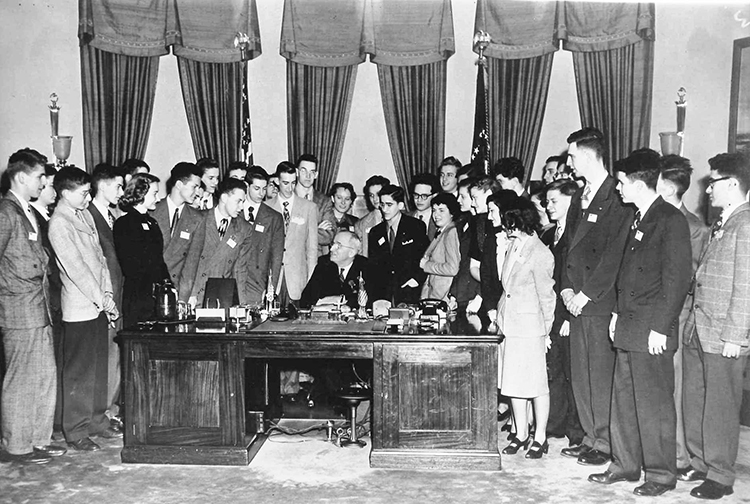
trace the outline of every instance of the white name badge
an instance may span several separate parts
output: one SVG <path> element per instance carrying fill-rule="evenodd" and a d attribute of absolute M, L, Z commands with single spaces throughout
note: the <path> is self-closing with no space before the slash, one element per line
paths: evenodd
<path fill-rule="evenodd" d="M 229 238 L 227 241 L 227 245 L 231 248 L 235 248 L 237 244 L 232 238 Z"/>
<path fill-rule="evenodd" d="M 186 231 L 181 231 L 180 234 L 180 238 L 182 239 L 186 239 L 186 240 L 190 239 L 190 233 Z"/>
<path fill-rule="evenodd" d="M 643 237 L 643 233 L 639 230 L 640 231 L 636 231 L 634 238 L 638 241 L 641 241 Z"/>
<path fill-rule="evenodd" d="M 37 241 L 38 239 L 38 234 L 35 232 L 29 232 L 28 234 L 29 240 L 33 241 Z"/>
<path fill-rule="evenodd" d="M 381 245 L 383 245 L 385 243 L 385 239 L 382 237 L 378 240 L 378 244 Z"/>
<path fill-rule="evenodd" d="M 260 224 L 256 224 L 255 226 L 255 230 L 259 232 L 263 232 L 264 230 L 264 226 Z"/>
<path fill-rule="evenodd" d="M 148 223 L 142 223 L 142 228 L 147 231 L 151 229 L 150 228 Z"/>
<path fill-rule="evenodd" d="M 597 214 L 589 213 L 587 219 L 589 222 L 596 223 L 598 218 Z"/>

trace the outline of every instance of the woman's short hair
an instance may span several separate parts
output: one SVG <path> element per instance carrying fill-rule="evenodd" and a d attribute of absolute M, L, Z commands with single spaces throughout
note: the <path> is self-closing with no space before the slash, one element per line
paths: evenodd
<path fill-rule="evenodd" d="M 540 217 L 536 208 L 532 202 L 525 198 L 518 197 L 504 212 L 501 212 L 501 219 L 504 227 L 509 230 L 518 230 L 529 235 L 534 234 L 539 232 L 541 228 Z"/>
<path fill-rule="evenodd" d="M 445 205 L 449 211 L 451 215 L 454 220 L 461 214 L 460 205 L 456 197 L 449 193 L 439 193 L 432 198 L 431 205 L 433 207 L 437 205 Z"/>
<path fill-rule="evenodd" d="M 120 200 L 119 205 L 121 209 L 127 212 L 131 211 L 137 205 L 143 202 L 151 184 L 155 183 L 159 183 L 160 179 L 157 177 L 148 173 L 139 173 L 134 175 L 128 183 Z"/>

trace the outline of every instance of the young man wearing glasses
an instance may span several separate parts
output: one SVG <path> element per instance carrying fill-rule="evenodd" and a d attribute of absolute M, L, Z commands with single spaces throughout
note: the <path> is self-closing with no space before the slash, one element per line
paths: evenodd
<path fill-rule="evenodd" d="M 434 175 L 426 173 L 415 175 L 410 186 L 415 209 L 407 214 L 420 220 L 427 226 L 427 234 L 430 241 L 435 237 L 437 227 L 432 218 L 432 210 L 431 203 L 433 198 L 440 191 L 440 183 Z"/>

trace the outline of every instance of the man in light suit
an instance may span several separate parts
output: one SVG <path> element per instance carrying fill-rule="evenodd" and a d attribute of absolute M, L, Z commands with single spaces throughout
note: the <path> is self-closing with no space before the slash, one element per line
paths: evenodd
<path fill-rule="evenodd" d="M 279 193 L 275 199 L 269 201 L 269 205 L 282 215 L 285 228 L 285 243 L 283 257 L 282 302 L 285 301 L 285 294 L 289 301 L 297 302 L 300 298 L 303 290 L 314 270 L 318 256 L 318 210 L 314 203 L 296 195 L 294 189 L 297 182 L 297 169 L 289 163 L 284 162 L 277 167 L 277 174 L 279 178 Z"/>
<path fill-rule="evenodd" d="M 692 458 L 690 468 L 679 475 L 682 481 L 705 481 L 691 490 L 691 495 L 705 499 L 718 499 L 733 492 L 739 436 L 739 411 L 742 399 L 743 376 L 750 344 L 750 207 L 746 201 L 750 186 L 750 161 L 745 154 L 718 154 L 709 160 L 710 170 L 707 191 L 712 206 L 721 209 L 721 219 L 711 228 L 711 236 L 703 252 L 694 278 L 694 300 L 684 331 L 684 364 L 683 401 L 685 428 L 688 450 Z"/>
<path fill-rule="evenodd" d="M 674 386 L 673 356 L 678 346 L 678 318 L 690 285 L 690 236 L 686 219 L 678 209 L 663 200 L 655 191 L 659 173 L 659 154 L 650 150 L 636 152 L 615 164 L 619 192 L 624 203 L 636 205 L 637 211 L 628 238 L 616 283 L 617 300 L 608 329 L 616 351 L 610 426 L 613 461 L 605 472 L 589 475 L 589 481 L 602 484 L 639 480 L 642 468 L 645 472 L 645 483 L 635 488 L 634 493 L 641 496 L 658 496 L 676 487 L 676 418 L 673 400 Z"/>
<path fill-rule="evenodd" d="M 235 278 L 237 285 L 240 304 L 246 304 L 244 286 L 247 281 L 247 253 L 250 243 L 251 227 L 241 215 L 247 190 L 245 182 L 232 178 L 226 178 L 217 189 L 218 198 L 216 206 L 212 210 L 202 213 L 203 220 L 199 227 L 204 228 L 195 233 L 204 237 L 203 242 L 190 247 L 179 281 L 179 297 L 194 306 L 203 306 L 207 279 L 212 278 Z"/>
<path fill-rule="evenodd" d="M 120 172 L 115 167 L 105 164 L 99 164 L 92 173 L 91 192 L 93 200 L 86 210 L 91 214 L 108 267 L 112 286 L 113 298 L 119 311 L 122 307 L 122 297 L 123 275 L 115 249 L 113 229 L 115 219 L 110 210 L 110 206 L 116 206 L 123 194 L 124 179 Z M 118 332 L 122 327 L 122 319 L 118 318 L 115 323 L 108 326 L 108 407 L 107 415 L 116 423 L 120 422 L 118 400 L 120 385 L 120 359 L 119 346 L 114 340 Z"/>
<path fill-rule="evenodd" d="M 285 238 L 284 231 L 284 224 L 282 215 L 265 203 L 266 190 L 268 183 L 268 177 L 266 173 L 254 167 L 248 173 L 246 178 L 248 187 L 247 200 L 245 207 L 245 217 L 251 227 L 247 260 L 247 281 L 244 287 L 246 302 L 250 304 L 259 304 L 263 302 L 265 294 L 268 288 L 269 276 L 274 283 L 271 288 L 276 289 L 281 271 Z"/>
<path fill-rule="evenodd" d="M 122 437 L 122 432 L 111 426 L 107 416 L 108 346 L 108 324 L 119 318 L 112 288 L 111 278 L 93 219 L 86 209 L 91 201 L 90 190 L 91 177 L 85 172 L 73 166 L 67 166 L 59 171 L 55 179 L 55 188 L 59 196 L 58 204 L 49 224 L 49 235 L 60 269 L 63 286 L 62 303 L 64 329 L 63 340 L 63 432 L 70 447 L 83 451 L 94 451 L 100 448 L 90 437 L 95 436 L 106 438 Z"/>
<path fill-rule="evenodd" d="M 586 180 L 586 185 L 573 196 L 566 221 L 568 228 L 564 238 L 566 252 L 564 272 L 561 279 L 561 296 L 568 310 L 572 315 L 570 333 L 572 383 L 580 420 L 585 433 L 582 446 L 562 449 L 562 455 L 577 458 L 582 465 L 603 465 L 610 461 L 610 438 L 609 433 L 611 388 L 615 356 L 608 335 L 609 322 L 615 303 L 614 284 L 632 219 L 632 211 L 623 205 L 615 190 L 616 182 L 608 173 L 604 165 L 604 139 L 601 132 L 593 128 L 585 128 L 568 136 L 570 163 L 576 174 Z"/>
<path fill-rule="evenodd" d="M 664 200 L 679 209 L 686 217 L 690 231 L 690 236 L 692 259 L 692 274 L 696 271 L 702 251 L 709 234 L 708 229 L 703 220 L 687 210 L 682 200 L 683 196 L 689 187 L 693 170 L 688 159 L 675 155 L 663 156 L 660 165 L 661 170 L 657 186 L 657 193 L 661 195 Z M 675 383 L 674 399 L 677 422 L 676 436 L 677 456 L 677 472 L 689 470 L 690 458 L 685 439 L 682 402 L 683 388 L 683 347 L 682 343 L 683 329 L 692 305 L 692 295 L 688 295 L 680 313 L 678 347 L 674 357 Z"/>
<path fill-rule="evenodd" d="M 10 183 L 10 189 L 6 197 L 0 200 L 0 326 L 5 360 L 7 367 L 2 386 L 2 449 L 0 459 L 30 464 L 47 464 L 53 456 L 65 454 L 65 449 L 49 446 L 52 434 L 57 382 L 48 293 L 48 257 L 43 247 L 38 225 L 29 208 L 29 201 L 39 196 L 45 181 L 44 159 L 27 150 L 15 152 L 10 158 L 6 172 Z"/>
<path fill-rule="evenodd" d="M 201 172 L 194 163 L 180 162 L 175 165 L 166 184 L 167 192 L 167 197 L 157 203 L 152 215 L 157 222 L 163 238 L 163 257 L 173 283 L 179 292 L 182 271 L 191 248 L 199 248 L 203 246 L 205 235 L 205 220 L 201 211 L 196 209 L 191 206 L 196 198 L 197 190 L 201 182 Z"/>
<path fill-rule="evenodd" d="M 297 170 L 297 183 L 295 189 L 295 194 L 299 197 L 315 203 L 318 213 L 318 245 L 319 255 L 323 255 L 328 253 L 328 248 L 331 243 L 336 230 L 335 220 L 332 203 L 329 197 L 323 192 L 316 190 L 313 185 L 319 174 L 317 158 L 311 154 L 303 154 L 298 159 L 296 164 Z"/>
<path fill-rule="evenodd" d="M 411 195 L 415 210 L 408 212 L 407 215 L 417 218 L 427 226 L 427 235 L 430 242 L 435 238 L 437 228 L 432 216 L 432 201 L 435 196 L 440 190 L 440 184 L 438 178 L 434 175 L 426 173 L 422 173 L 416 175 L 412 180 L 410 185 Z"/>
<path fill-rule="evenodd" d="M 404 204 L 404 190 L 396 185 L 388 185 L 379 192 L 380 208 L 383 214 L 384 221 L 373 228 L 369 235 L 369 256 L 371 267 L 380 274 L 375 277 L 373 289 L 373 300 L 390 301 L 393 307 L 401 303 L 415 303 L 419 301 L 422 287 L 427 275 L 419 264 L 429 243 L 427 237 L 425 224 L 417 219 L 403 214 Z"/>

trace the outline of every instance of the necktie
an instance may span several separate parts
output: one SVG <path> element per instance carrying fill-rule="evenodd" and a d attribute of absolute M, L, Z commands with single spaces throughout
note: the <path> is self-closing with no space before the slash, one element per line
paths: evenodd
<path fill-rule="evenodd" d="M 723 220 L 721 218 L 713 224 L 711 228 L 711 239 L 714 239 L 718 233 L 720 231 L 723 224 Z"/>
<path fill-rule="evenodd" d="M 582 208 L 586 209 L 589 206 L 591 194 L 591 188 L 589 184 L 586 184 L 584 191 L 581 197 Z"/>
<path fill-rule="evenodd" d="M 254 209 L 251 205 L 249 208 L 248 206 L 248 222 L 253 223 L 255 219 L 254 214 Z"/>
<path fill-rule="evenodd" d="M 173 217 L 170 224 L 170 233 L 171 237 L 174 233 L 174 229 L 177 227 L 177 223 L 179 219 L 179 209 L 176 208 L 174 212 Z"/>
<path fill-rule="evenodd" d="M 28 207 L 27 205 L 26 210 L 27 217 L 32 226 L 35 232 L 38 232 L 38 222 L 35 215 L 34 214 L 31 209 L 29 205 Z"/>
<path fill-rule="evenodd" d="M 424 216 L 421 214 L 419 214 L 419 219 L 422 221 L 424 221 Z"/>
<path fill-rule="evenodd" d="M 562 236 L 563 232 L 564 231 L 562 226 L 558 223 L 556 226 L 554 238 L 554 243 L 556 246 L 559 242 Z"/>
<path fill-rule="evenodd" d="M 283 201 L 283 217 L 284 221 L 285 231 L 287 231 L 290 222 L 290 218 L 291 218 L 288 206 L 289 206 L 289 202 L 285 201 L 284 203 Z"/>
<path fill-rule="evenodd" d="M 111 229 L 113 229 L 114 223 L 115 220 L 113 215 L 109 209 L 107 212 L 107 221 L 110 228 Z"/>
<path fill-rule="evenodd" d="M 219 234 L 221 239 L 223 239 L 227 229 L 229 221 L 227 218 L 222 218 L 218 229 Z"/>
<path fill-rule="evenodd" d="M 641 220 L 641 215 L 640 211 L 636 211 L 634 220 L 631 229 L 635 230 L 639 227 Z"/>
<path fill-rule="evenodd" d="M 393 251 L 394 244 L 395 242 L 395 232 L 393 228 L 389 226 L 389 246 L 391 251 Z"/>
<path fill-rule="evenodd" d="M 344 284 L 345 281 L 344 268 L 340 268 L 339 273 L 339 279 L 341 284 Z"/>

